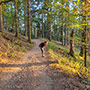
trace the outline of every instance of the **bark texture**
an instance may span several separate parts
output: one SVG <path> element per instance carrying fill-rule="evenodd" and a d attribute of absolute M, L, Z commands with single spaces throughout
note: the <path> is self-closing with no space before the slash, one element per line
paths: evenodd
<path fill-rule="evenodd" d="M 25 6 L 24 4 L 24 21 L 25 27 L 24 25 L 25 29 L 25 36 L 27 36 L 27 19 L 26 12 L 27 14 L 26 6 L 27 6 L 26 2 L 24 2 Z"/>
<path fill-rule="evenodd" d="M 28 19 L 28 42 L 31 43 L 32 43 L 31 38 L 31 20 L 30 15 L 31 17 L 30 13 L 31 15 L 30 10 L 31 12 L 30 7 L 30 2 L 32 1 L 28 0 L 27 2 L 28 6 L 27 7 Z"/>
<path fill-rule="evenodd" d="M 69 52 L 71 56 L 74 56 L 74 30 L 72 30 L 70 37 L 70 52 Z"/>
<path fill-rule="evenodd" d="M 0 5 L 0 30 L 3 34 L 3 22 L 2 11 L 2 5 Z"/>
<path fill-rule="evenodd" d="M 16 35 L 15 35 L 18 39 L 19 37 L 19 32 L 18 19 L 18 15 L 17 17 L 18 9 L 18 5 L 17 7 L 18 3 L 17 0 L 15 0 L 15 21 L 16 31 Z"/>

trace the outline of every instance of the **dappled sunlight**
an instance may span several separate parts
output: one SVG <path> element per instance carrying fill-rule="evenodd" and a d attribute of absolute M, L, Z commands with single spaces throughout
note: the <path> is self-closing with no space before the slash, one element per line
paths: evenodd
<path fill-rule="evenodd" d="M 4 59 L 0 58 L 0 64 L 3 63 L 8 63 L 8 59 L 2 58 Z"/>
<path fill-rule="evenodd" d="M 4 58 L 5 59 L 0 59 L 0 72 L 5 73 L 13 73 L 17 72 L 21 70 L 21 67 L 12 67 L 13 65 L 17 65 L 19 63 L 13 60 L 6 59 Z"/>
<path fill-rule="evenodd" d="M 61 69 L 59 70 L 63 69 L 62 70 L 67 73 L 72 74 L 78 75 L 83 78 L 88 77 L 90 80 L 90 68 L 88 67 L 89 68 L 85 68 L 81 62 L 79 61 L 74 60 L 73 58 L 65 57 L 65 56 L 58 53 L 57 55 L 56 52 L 52 52 L 54 51 L 50 49 L 49 51 L 49 55 L 51 58 L 51 60 L 58 60 L 58 64 L 54 65 L 56 64 L 49 65 L 52 66 L 56 66 L 56 67 Z M 80 57 L 76 57 L 79 58 L 80 60 L 83 58 Z"/>
<path fill-rule="evenodd" d="M 83 60 L 84 62 L 84 57 L 78 56 L 74 56 L 77 58 L 75 59 Z"/>
<path fill-rule="evenodd" d="M 20 70 L 22 69 L 18 67 L 14 68 L 8 67 L 4 67 L 4 69 L 0 67 L 0 69 L 3 69 L 2 72 L 16 72 Z"/>

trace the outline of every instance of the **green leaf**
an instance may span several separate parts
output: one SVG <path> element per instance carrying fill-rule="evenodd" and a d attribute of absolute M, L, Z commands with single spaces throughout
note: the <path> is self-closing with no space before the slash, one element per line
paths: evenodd
<path fill-rule="evenodd" d="M 86 87 L 88 90 L 90 86 L 88 85 L 86 85 Z"/>

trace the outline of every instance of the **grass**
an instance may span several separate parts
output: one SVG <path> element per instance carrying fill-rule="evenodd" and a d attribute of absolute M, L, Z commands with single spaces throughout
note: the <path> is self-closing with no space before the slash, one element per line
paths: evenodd
<path fill-rule="evenodd" d="M 19 58 L 22 53 L 28 51 L 26 50 L 31 50 L 29 49 L 33 47 L 34 43 L 30 44 L 24 40 L 24 41 L 16 38 L 16 36 L 15 38 L 13 34 L 11 38 L 11 35 L 7 35 L 9 34 L 5 35 L 3 36 L 5 37 L 0 36 L 0 41 L 1 39 L 0 43 L 1 41 L 0 46 L 0 62 L 2 62 L 2 58 L 5 58 L 3 59 L 8 58 L 6 59 L 11 58 Z M 9 36 L 10 36 L 10 37 L 9 38 Z"/>
<path fill-rule="evenodd" d="M 60 46 L 57 45 L 51 42 L 49 42 L 48 47 L 49 49 L 58 50 L 58 48 L 60 48 L 67 52 L 68 54 L 69 52 L 69 50 Z"/>
<path fill-rule="evenodd" d="M 14 43 L 6 42 L 7 43 L 2 43 L 2 48 L 4 46 L 5 48 L 5 45 L 7 49 L 3 51 L 0 52 L 0 56 L 4 56 L 9 58 L 14 57 L 12 58 L 17 57 L 22 53 L 22 52 L 27 51 L 26 47 L 22 45 L 23 46 L 19 45 L 18 45 Z"/>
<path fill-rule="evenodd" d="M 85 66 L 84 68 L 84 62 L 83 58 L 77 55 L 76 57 L 75 55 L 76 58 L 71 57 L 68 53 L 70 51 L 65 48 L 63 48 L 51 42 L 50 41 L 48 46 L 49 56 L 54 60 L 58 60 L 59 65 L 60 69 L 64 70 L 63 71 L 68 73 L 69 74 L 73 74 L 80 77 L 80 78 L 84 79 L 88 78 L 86 79 L 90 79 L 90 68 L 89 65 L 90 67 L 90 63 L 88 60 L 89 63 L 87 63 L 88 65 L 87 69 Z M 59 48 L 61 49 L 58 49 Z"/>

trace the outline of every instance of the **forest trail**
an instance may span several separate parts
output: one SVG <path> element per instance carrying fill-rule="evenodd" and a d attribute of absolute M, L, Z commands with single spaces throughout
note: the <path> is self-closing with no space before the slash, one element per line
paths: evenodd
<path fill-rule="evenodd" d="M 46 58 L 48 57 L 41 57 L 41 53 L 38 46 L 39 46 L 40 42 L 40 40 L 33 40 L 35 43 L 34 47 L 23 56 L 22 55 L 23 59 L 14 64 L 9 64 L 3 65 L 5 64 L 0 64 L 0 67 L 3 67 L 4 69 L 5 70 L 1 72 L 0 77 L 0 90 L 54 90 L 52 89 L 53 87 L 53 83 L 51 79 L 47 74 L 47 68 L 48 70 L 49 61 L 48 63 Z"/>
<path fill-rule="evenodd" d="M 49 61 L 49 58 L 47 54 L 46 57 L 41 57 L 40 50 L 38 46 L 41 41 L 42 40 L 37 39 L 36 41 L 36 39 L 32 41 L 36 43 L 35 44 L 33 48 L 22 56 L 22 60 L 21 58 L 20 60 L 10 64 L 0 64 L 0 90 L 83 90 L 80 85 L 79 82 L 71 77 L 70 77 L 63 72 L 62 71 L 62 70 L 58 72 L 55 67 L 52 67 L 49 65 L 57 63 L 56 61 Z"/>

